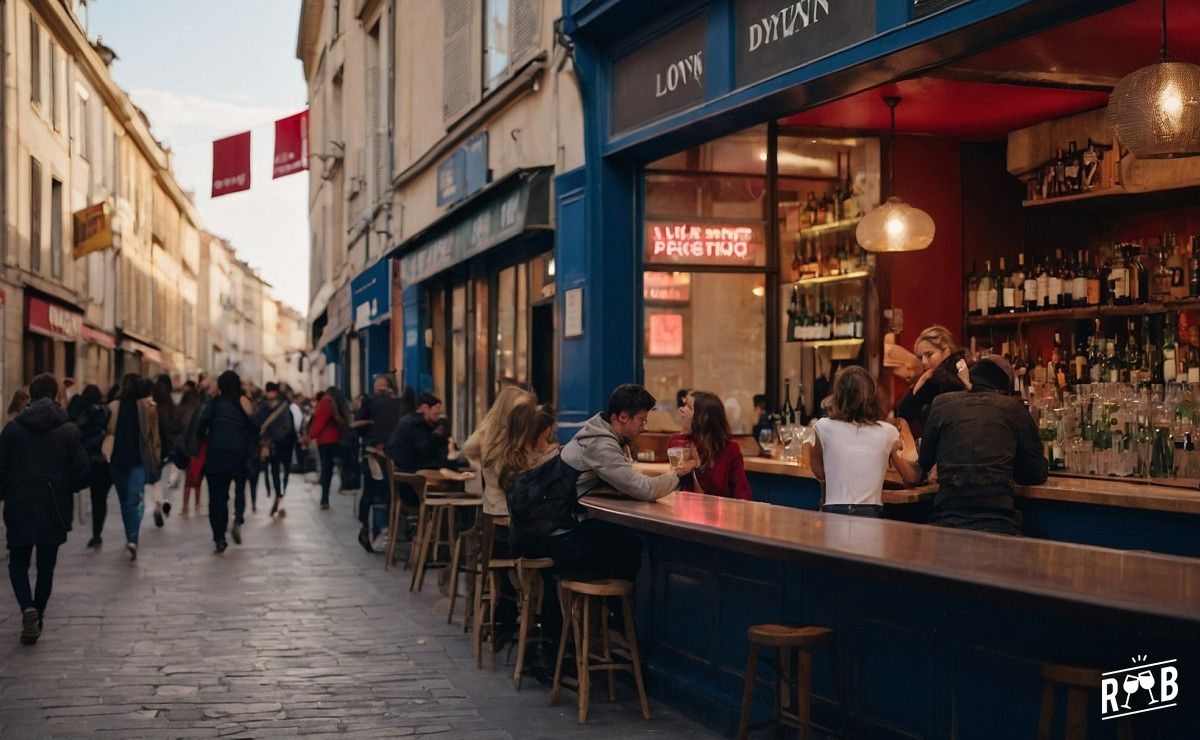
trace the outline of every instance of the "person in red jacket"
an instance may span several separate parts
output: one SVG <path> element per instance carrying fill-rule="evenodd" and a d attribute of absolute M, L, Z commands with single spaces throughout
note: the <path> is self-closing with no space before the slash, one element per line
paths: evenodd
<path fill-rule="evenodd" d="M 320 507 L 323 511 L 329 509 L 329 499 L 332 477 L 334 456 L 340 443 L 342 432 L 349 423 L 350 415 L 344 395 L 336 387 L 330 386 L 317 404 L 306 439 L 315 442 L 318 448 L 321 469 L 320 474 L 321 494 Z"/>
<path fill-rule="evenodd" d="M 693 447 L 700 463 L 693 476 L 681 479 L 681 489 L 721 496 L 749 500 L 753 498 L 745 474 L 743 457 L 740 446 L 733 438 L 721 399 L 714 394 L 702 391 L 693 391 L 688 394 L 685 404 L 680 409 L 683 431 L 669 438 L 668 447 Z"/>

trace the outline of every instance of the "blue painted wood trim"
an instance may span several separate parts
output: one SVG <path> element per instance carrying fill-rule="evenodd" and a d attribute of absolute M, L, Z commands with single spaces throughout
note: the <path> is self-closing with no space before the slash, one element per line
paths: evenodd
<path fill-rule="evenodd" d="M 433 387 L 430 352 L 425 345 L 425 329 L 429 324 L 428 308 L 420 285 L 405 287 L 402 292 L 404 327 L 404 375 L 403 382 L 418 392 Z"/>

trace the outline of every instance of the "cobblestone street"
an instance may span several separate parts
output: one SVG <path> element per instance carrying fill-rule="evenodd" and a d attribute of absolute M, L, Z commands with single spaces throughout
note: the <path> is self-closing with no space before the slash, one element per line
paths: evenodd
<path fill-rule="evenodd" d="M 477 671 L 460 624 L 448 625 L 435 577 L 422 594 L 409 595 L 405 570 L 384 571 L 379 555 L 367 555 L 355 541 L 354 496 L 335 496 L 331 511 L 318 511 L 316 487 L 293 476 L 285 520 L 268 516 L 270 500 L 260 499 L 258 514 L 247 514 L 243 544 L 215 557 L 206 516 L 169 517 L 164 528 L 155 529 L 148 507 L 137 562 L 126 561 L 120 520 L 113 493 L 101 551 L 85 550 L 89 525 L 78 524 L 62 549 L 42 639 L 33 648 L 19 645 L 20 615 L 6 584 L 0 612 L 0 738 L 24 738 L 81 735 L 108 737 L 259 737 L 342 734 L 356 737 L 553 738 L 566 737 L 705 737 L 709 732 L 652 700 L 653 721 L 643 721 L 627 689 L 616 704 L 594 697 L 587 727 L 578 728 L 572 691 L 556 708 L 549 707 L 549 688 L 530 678 L 515 692 L 509 670 Z"/>

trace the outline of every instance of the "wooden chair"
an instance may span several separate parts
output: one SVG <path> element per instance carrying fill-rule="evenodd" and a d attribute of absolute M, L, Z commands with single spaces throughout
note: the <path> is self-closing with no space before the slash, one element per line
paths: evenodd
<path fill-rule="evenodd" d="M 1065 740 L 1083 740 L 1087 737 L 1088 707 L 1089 694 L 1102 686 L 1102 675 L 1099 669 L 1066 664 L 1042 663 L 1041 668 L 1044 684 L 1038 733 L 1038 740 L 1051 740 L 1056 706 L 1056 697 L 1059 686 L 1066 687 L 1067 699 L 1065 714 Z M 1115 720 L 1118 740 L 1129 740 L 1132 736 L 1132 725 L 1128 717 Z"/>
<path fill-rule="evenodd" d="M 550 558 L 518 558 L 516 564 L 520 609 L 517 654 L 513 676 L 515 688 L 520 689 L 529 629 L 535 614 L 541 614 L 544 591 L 544 582 L 540 571 L 553 567 L 554 561 Z"/>
<path fill-rule="evenodd" d="M 846 717 L 847 730 L 849 723 L 849 712 L 837 659 L 836 646 L 836 633 L 830 629 L 814 626 L 792 626 L 776 624 L 760 624 L 748 629 L 749 649 L 738 736 L 739 740 L 744 740 L 751 730 L 773 724 L 776 730 L 785 725 L 795 726 L 799 729 L 798 737 L 808 740 L 812 731 L 811 702 L 812 652 L 818 646 L 826 646 L 831 671 L 839 700 Z M 760 647 L 776 647 L 778 651 L 775 686 L 775 711 L 773 719 L 750 726 L 749 719 Z M 796 712 L 783 711 L 789 684 L 794 685 L 796 693 Z M 796 671 L 794 676 L 791 669 L 793 654 L 795 658 Z"/>
<path fill-rule="evenodd" d="M 457 538 L 456 510 L 461 507 L 482 507 L 482 501 L 479 497 L 429 492 L 427 486 L 418 491 L 419 507 L 416 541 L 416 553 L 410 590 L 422 591 L 426 569 L 430 567 L 440 567 L 449 563 L 449 559 L 442 561 L 437 560 L 438 551 L 443 549 L 450 553 Z M 397 481 L 408 480 L 406 474 L 397 473 Z"/>
<path fill-rule="evenodd" d="M 592 580 L 560 580 L 559 592 L 564 618 L 563 630 L 558 649 L 551 701 L 552 706 L 557 703 L 563 681 L 562 666 L 567 639 L 573 639 L 576 659 L 578 698 L 578 723 L 585 725 L 590 701 L 591 671 L 608 671 L 609 701 L 616 701 L 614 671 L 628 671 L 633 675 L 644 719 L 651 719 L 641 671 L 631 599 L 635 585 L 630 581 L 614 579 Z M 620 598 L 624 625 L 623 646 L 628 655 L 625 662 L 615 662 L 608 620 L 607 600 L 610 596 Z M 601 655 L 592 655 L 591 634 L 594 628 L 593 615 L 598 612 L 600 616 Z"/>
<path fill-rule="evenodd" d="M 482 666 L 482 646 L 485 638 L 490 650 L 492 667 L 495 668 L 495 654 L 497 646 L 495 635 L 495 613 L 501 591 L 499 578 L 507 576 L 508 571 L 515 570 L 517 560 L 510 558 L 492 558 L 497 528 L 509 526 L 511 520 L 506 516 L 484 514 L 481 527 L 482 537 L 479 561 L 479 575 L 476 579 L 473 600 L 472 647 L 478 668 Z"/>

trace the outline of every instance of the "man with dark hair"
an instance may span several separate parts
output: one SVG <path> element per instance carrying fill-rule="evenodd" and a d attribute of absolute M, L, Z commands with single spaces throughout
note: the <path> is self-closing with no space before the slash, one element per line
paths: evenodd
<path fill-rule="evenodd" d="M 374 378 L 373 395 L 366 398 L 355 413 L 352 426 L 362 435 L 364 448 L 378 452 L 384 452 L 391 436 L 401 418 L 413 410 L 397 393 L 397 382 L 391 373 L 379 373 Z M 371 552 L 368 518 L 371 506 L 388 504 L 388 483 L 366 474 L 363 478 L 363 488 L 359 503 L 359 519 L 362 524 L 359 540 L 366 551 Z"/>
<path fill-rule="evenodd" d="M 265 386 L 265 393 L 252 418 L 253 423 L 260 433 L 259 445 L 268 452 L 264 462 L 267 466 L 268 494 L 273 484 L 275 494 L 271 512 L 273 517 L 278 511 L 285 493 L 287 465 L 296 442 L 296 435 L 288 399 L 280 395 L 280 385 L 276 382 L 268 382 Z"/>
<path fill-rule="evenodd" d="M 940 526 L 1015 535 L 1020 535 L 1021 515 L 1014 507 L 1012 484 L 1035 485 L 1046 481 L 1048 467 L 1033 419 L 1020 400 L 1006 394 L 1013 384 L 1010 364 L 1000 356 L 986 356 L 970 367 L 971 389 L 938 395 L 931 406 L 919 452 L 918 464 L 922 478 L 936 463 L 938 471 L 939 490 L 935 498 L 931 523 Z"/>
<path fill-rule="evenodd" d="M 34 378 L 29 387 L 30 404 L 0 432 L 0 501 L 4 501 L 4 521 L 6 526 L 10 581 L 22 612 L 22 644 L 35 644 L 41 634 L 44 613 L 51 592 L 58 549 L 66 540 L 73 518 L 73 494 L 89 484 L 90 462 L 77 427 L 68 421 L 66 413 L 56 400 L 59 385 L 51 375 L 43 374 Z M 31 592 L 28 575 L 35 547 L 37 551 L 37 587 Z"/>
<path fill-rule="evenodd" d="M 431 392 L 423 392 L 416 398 L 416 409 L 399 421 L 387 442 L 387 453 L 392 460 L 398 472 L 413 473 L 420 469 L 445 467 L 448 463 L 445 456 L 445 432 L 440 430 L 438 424 L 442 410 L 442 401 Z"/>
<path fill-rule="evenodd" d="M 767 396 L 764 394 L 755 394 L 752 399 L 754 407 L 754 417 L 756 422 L 752 430 L 753 437 L 758 443 L 762 429 L 772 429 L 773 427 L 767 407 Z"/>
<path fill-rule="evenodd" d="M 576 482 L 576 496 L 581 497 L 603 482 L 628 497 L 653 502 L 678 488 L 679 476 L 691 473 L 699 463 L 693 458 L 673 471 L 649 478 L 634 468 L 629 446 L 644 429 L 648 413 L 656 405 L 656 399 L 640 385 L 624 384 L 615 389 L 610 396 L 607 411 L 590 418 L 561 451 L 561 461 L 580 473 Z M 530 538 L 524 555 L 552 557 L 555 562 L 554 571 L 560 575 L 582 578 L 617 578 L 633 580 L 640 565 L 641 540 L 625 528 L 592 519 L 585 519 L 575 526 L 545 537 Z"/>

